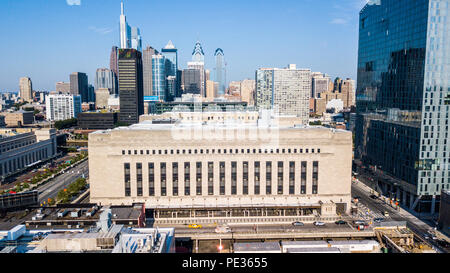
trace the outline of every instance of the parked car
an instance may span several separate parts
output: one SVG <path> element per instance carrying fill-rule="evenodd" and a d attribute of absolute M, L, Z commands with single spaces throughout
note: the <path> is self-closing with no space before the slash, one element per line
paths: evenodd
<path fill-rule="evenodd" d="M 385 217 L 389 217 L 389 212 L 387 211 L 385 211 L 384 214 Z"/>
<path fill-rule="evenodd" d="M 362 220 L 355 220 L 357 221 L 353 221 L 353 224 L 357 226 L 362 225 L 366 225 L 366 222 Z"/>
<path fill-rule="evenodd" d="M 383 218 L 375 218 L 374 221 L 375 223 L 379 223 L 384 222 L 385 219 Z"/>
<path fill-rule="evenodd" d="M 370 195 L 370 198 L 376 200 L 374 199 L 378 199 L 378 196 L 374 195 Z"/>
<path fill-rule="evenodd" d="M 317 221 L 313 223 L 315 224 L 313 225 L 318 226 L 323 226 L 327 225 L 323 222 Z"/>
<path fill-rule="evenodd" d="M 346 221 L 340 220 L 338 221 L 336 221 L 335 224 L 338 225 L 345 225 L 348 223 Z"/>
<path fill-rule="evenodd" d="M 296 221 L 298 222 L 294 222 L 291 224 L 295 227 L 300 226 L 304 226 L 304 223 L 300 222 Z"/>

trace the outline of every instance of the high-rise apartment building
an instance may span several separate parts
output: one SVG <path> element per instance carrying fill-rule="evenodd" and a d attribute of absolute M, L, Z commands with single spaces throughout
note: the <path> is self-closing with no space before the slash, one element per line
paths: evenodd
<path fill-rule="evenodd" d="M 225 93 L 226 86 L 225 79 L 225 68 L 224 53 L 222 49 L 218 48 L 215 52 L 214 57 L 215 55 L 215 61 L 216 65 L 215 70 L 215 80 L 219 85 L 218 96 L 224 95 Z"/>
<path fill-rule="evenodd" d="M 450 189 L 450 153 L 448 124 L 450 109 L 450 65 L 449 61 L 450 51 L 449 35 L 450 4 L 448 0 L 417 0 L 413 1 L 381 0 L 369 2 L 361 11 L 359 22 L 359 44 L 357 98 L 357 109 L 355 155 L 358 159 L 357 164 L 369 166 L 376 172 L 390 175 L 391 179 L 379 179 L 379 188 L 384 194 L 400 200 L 401 204 L 417 211 L 432 213 L 436 211 L 437 201 L 442 189 Z"/>
<path fill-rule="evenodd" d="M 77 95 L 57 94 L 59 95 L 48 95 L 46 98 L 46 112 L 47 120 L 52 121 L 58 121 L 65 120 L 73 118 L 76 118 L 81 111 L 81 97 Z"/>
<path fill-rule="evenodd" d="M 119 49 L 119 82 L 120 104 L 120 112 L 119 119 L 121 123 L 130 124 L 138 123 L 140 115 L 144 114 L 143 97 L 143 78 L 142 57 L 142 53 L 134 49 Z"/>
<path fill-rule="evenodd" d="M 116 88 L 117 90 L 116 82 L 117 82 L 115 73 L 111 70 L 106 68 L 100 68 L 96 70 L 95 89 L 97 90 L 106 88 L 110 90 L 111 94 L 117 94 Z"/>
<path fill-rule="evenodd" d="M 143 83 L 144 91 L 143 89 L 144 97 L 144 101 L 149 101 L 151 96 L 153 96 L 153 55 L 157 55 L 160 53 L 152 47 L 151 46 L 147 46 L 147 47 L 143 52 Z"/>
<path fill-rule="evenodd" d="M 20 97 L 22 101 L 27 102 L 31 102 L 33 101 L 33 97 L 32 82 L 30 78 L 26 77 L 22 77 L 19 82 L 20 90 Z"/>
<path fill-rule="evenodd" d="M 309 116 L 309 103 L 311 92 L 311 71 L 308 69 L 297 69 L 295 65 L 289 65 L 289 67 L 284 69 L 272 68 L 267 68 L 256 70 L 256 106 L 260 109 L 273 109 L 277 115 L 294 115 L 301 118 L 304 124 L 308 124 Z"/>
<path fill-rule="evenodd" d="M 82 100 L 82 102 L 88 102 L 89 98 L 88 81 L 88 77 L 85 73 L 79 72 L 75 72 L 70 75 L 70 94 L 75 95 L 80 95 Z"/>
<path fill-rule="evenodd" d="M 331 79 L 325 74 L 318 72 L 314 72 L 311 74 L 312 78 L 312 87 L 311 98 L 321 98 L 321 94 L 330 91 L 330 87 Z"/>

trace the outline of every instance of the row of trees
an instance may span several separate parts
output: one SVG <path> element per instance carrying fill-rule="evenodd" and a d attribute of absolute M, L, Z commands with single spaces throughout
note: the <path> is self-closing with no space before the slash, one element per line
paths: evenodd
<path fill-rule="evenodd" d="M 75 182 L 69 185 L 69 187 L 58 192 L 56 199 L 56 202 L 63 203 L 69 203 L 72 199 L 74 197 L 78 195 L 81 191 L 85 189 L 87 185 L 86 180 L 85 178 L 78 178 Z"/>
<path fill-rule="evenodd" d="M 55 128 L 59 130 L 73 127 L 77 125 L 77 119 L 75 118 L 71 118 L 73 119 L 69 119 L 61 121 L 56 121 L 55 124 Z"/>

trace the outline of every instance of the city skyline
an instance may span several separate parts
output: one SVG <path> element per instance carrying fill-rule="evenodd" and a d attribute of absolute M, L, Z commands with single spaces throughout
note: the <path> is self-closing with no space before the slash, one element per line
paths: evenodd
<path fill-rule="evenodd" d="M 221 5 L 221 10 L 217 11 L 211 3 L 197 0 L 195 6 L 175 0 L 173 12 L 175 17 L 180 19 L 167 22 L 157 14 L 150 19 L 145 15 L 148 5 L 147 1 L 125 1 L 127 21 L 140 28 L 144 48 L 149 45 L 157 49 L 163 48 L 171 39 L 179 50 L 180 70 L 191 57 L 192 47 L 198 39 L 204 48 L 206 69 L 214 68 L 214 50 L 219 47 L 227 52 L 228 73 L 227 80 L 232 81 L 253 78 L 256 69 L 266 67 L 282 67 L 289 63 L 297 63 L 299 67 L 320 71 L 335 77 L 348 77 L 356 79 L 358 20 L 359 9 L 364 5 L 365 0 L 323 1 L 317 3 L 308 0 L 298 1 L 285 1 L 275 4 L 255 5 L 254 0 L 239 4 L 234 1 Z M 4 62 L 8 65 L 0 68 L 0 92 L 18 92 L 18 78 L 26 76 L 30 77 L 36 90 L 53 91 L 56 82 L 68 80 L 68 75 L 74 71 L 86 72 L 92 84 L 96 69 L 108 66 L 111 46 L 120 46 L 119 32 L 120 0 L 111 1 L 99 0 L 81 1 L 72 5 L 63 0 L 47 3 L 26 0 L 22 1 L 7 1 L 0 20 L 16 23 L 5 34 L 17 41 L 17 46 L 11 49 L 6 43 L 4 50 L 14 51 Z M 185 16 L 198 5 L 202 6 L 204 15 L 199 22 L 189 22 Z M 15 16 L 19 11 L 28 18 L 18 23 Z M 166 4 L 160 3 L 152 3 L 152 7 L 163 11 Z M 259 14 L 267 13 L 270 8 L 271 16 L 262 20 Z M 291 27 L 298 27 L 295 35 L 290 35 Z M 208 22 L 219 22 L 220 28 L 216 28 Z M 265 33 L 250 29 L 264 29 Z M 313 16 L 319 14 L 328 14 L 324 17 Z M 184 27 L 179 27 L 182 21 Z M 308 24 L 308 28 L 301 27 Z"/>

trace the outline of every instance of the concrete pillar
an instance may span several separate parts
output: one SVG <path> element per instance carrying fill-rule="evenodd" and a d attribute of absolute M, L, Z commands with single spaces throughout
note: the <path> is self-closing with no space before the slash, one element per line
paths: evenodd
<path fill-rule="evenodd" d="M 410 194 L 410 209 L 413 210 L 414 202 L 414 195 L 412 194 Z"/>
<path fill-rule="evenodd" d="M 432 199 L 431 214 L 433 215 L 435 213 L 436 201 L 436 197 L 437 196 L 433 195 Z"/>
<path fill-rule="evenodd" d="M 401 200 L 402 200 L 403 207 L 404 206 L 406 206 L 406 203 L 407 195 L 405 190 L 403 190 L 403 196 Z"/>

